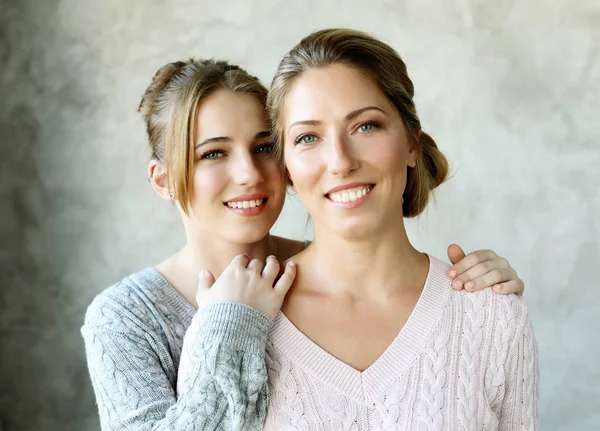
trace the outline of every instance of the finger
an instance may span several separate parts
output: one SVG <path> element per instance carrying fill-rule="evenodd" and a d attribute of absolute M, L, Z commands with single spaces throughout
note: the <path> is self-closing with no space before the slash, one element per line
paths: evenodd
<path fill-rule="evenodd" d="M 279 273 L 280 265 L 277 259 L 273 256 L 268 256 L 266 262 L 266 264 L 262 272 L 262 276 L 270 282 L 272 287 L 275 279 Z"/>
<path fill-rule="evenodd" d="M 481 290 L 486 288 L 491 287 L 497 284 L 509 281 L 515 277 L 511 277 L 511 270 L 503 268 L 498 268 L 485 273 L 481 276 L 474 278 L 464 284 L 465 289 L 469 291 L 474 291 Z"/>
<path fill-rule="evenodd" d="M 198 290 L 202 289 L 206 290 L 211 288 L 215 281 L 214 275 L 209 271 L 207 270 L 202 270 L 199 272 L 198 279 Z"/>
<path fill-rule="evenodd" d="M 482 276 L 487 273 L 493 270 L 502 268 L 507 269 L 501 266 L 497 259 L 494 259 L 486 261 L 477 264 L 456 277 L 454 281 L 459 281 L 463 283 L 463 284 L 478 277 Z M 499 281 L 508 281 L 509 279 L 504 280 Z"/>
<path fill-rule="evenodd" d="M 250 269 L 259 274 L 263 271 L 264 264 L 261 260 L 257 259 L 252 259 L 248 265 L 248 269 Z"/>
<path fill-rule="evenodd" d="M 454 274 L 453 278 L 460 275 L 471 268 L 480 263 L 486 261 L 493 259 L 498 256 L 491 250 L 479 250 L 474 252 L 470 253 L 463 258 L 457 263 L 452 266 L 449 271 L 449 275 Z"/>
<path fill-rule="evenodd" d="M 283 296 L 285 296 L 289 290 L 292 285 L 297 273 L 297 268 L 295 263 L 290 261 L 286 265 L 284 272 L 275 285 L 274 290 Z"/>
<path fill-rule="evenodd" d="M 500 294 L 515 294 L 522 295 L 524 291 L 524 282 L 520 279 L 512 279 L 512 280 L 494 285 L 493 288 L 494 292 Z"/>
<path fill-rule="evenodd" d="M 451 263 L 454 264 L 458 263 L 459 261 L 465 257 L 465 254 L 462 248 L 456 244 L 452 244 L 448 247 L 447 252 L 448 256 Z M 449 275 L 452 279 L 454 276 L 450 274 L 451 270 L 450 272 L 449 270 Z"/>
<path fill-rule="evenodd" d="M 202 309 L 207 295 L 215 281 L 214 275 L 210 271 L 206 270 L 199 271 L 198 280 L 198 289 L 195 296 L 198 309 Z"/>
<path fill-rule="evenodd" d="M 248 255 L 246 254 L 239 254 L 234 257 L 231 262 L 229 266 L 231 267 L 233 266 L 237 266 L 241 267 L 246 268 L 249 263 L 250 260 Z"/>

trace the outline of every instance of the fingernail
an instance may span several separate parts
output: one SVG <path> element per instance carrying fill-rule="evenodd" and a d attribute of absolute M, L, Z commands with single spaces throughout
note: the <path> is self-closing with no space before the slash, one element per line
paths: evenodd
<path fill-rule="evenodd" d="M 288 261 L 288 265 L 291 267 L 294 267 L 295 265 L 295 263 L 291 261 L 289 263 Z"/>
<path fill-rule="evenodd" d="M 451 270 L 449 273 L 450 278 L 452 278 L 456 277 L 457 273 L 455 270 Z"/>
<path fill-rule="evenodd" d="M 462 288 L 463 283 L 462 280 L 458 279 L 456 280 L 455 281 L 455 282 L 457 286 L 459 289 Z"/>
<path fill-rule="evenodd" d="M 199 277 L 203 277 L 207 275 L 207 270 L 200 270 L 198 275 Z"/>
<path fill-rule="evenodd" d="M 474 283 L 472 282 L 468 282 L 465 284 L 465 288 L 468 290 L 470 290 L 474 287 Z"/>

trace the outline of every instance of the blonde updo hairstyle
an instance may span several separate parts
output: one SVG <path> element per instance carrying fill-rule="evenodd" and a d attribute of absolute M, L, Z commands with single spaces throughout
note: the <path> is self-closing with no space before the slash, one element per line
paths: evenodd
<path fill-rule="evenodd" d="M 176 196 L 184 212 L 188 214 L 191 202 L 192 182 L 195 160 L 195 145 L 199 135 L 196 120 L 202 101 L 219 89 L 224 89 L 253 96 L 266 108 L 267 90 L 258 79 L 239 67 L 223 61 L 191 59 L 187 61 L 180 61 L 169 63 L 158 70 L 145 92 L 138 109 L 146 124 L 147 134 L 152 153 L 152 158 L 163 164 L 172 193 Z"/>
<path fill-rule="evenodd" d="M 366 76 L 374 80 L 387 98 L 396 109 L 403 121 L 409 137 L 417 148 L 417 159 L 415 168 L 408 167 L 406 188 L 404 194 L 403 217 L 416 217 L 426 208 L 431 191 L 445 181 L 448 175 L 448 162 L 431 137 L 423 132 L 413 99 L 414 93 L 414 85 L 408 76 L 405 64 L 395 50 L 383 42 L 365 33 L 347 29 L 327 29 L 313 33 L 301 40 L 281 61 L 271 85 L 267 103 L 269 109 L 279 156 L 283 160 L 282 154 L 284 142 L 282 116 L 286 96 L 295 82 L 305 71 L 315 68 L 322 68 L 336 64 L 342 64 L 357 70 Z"/>

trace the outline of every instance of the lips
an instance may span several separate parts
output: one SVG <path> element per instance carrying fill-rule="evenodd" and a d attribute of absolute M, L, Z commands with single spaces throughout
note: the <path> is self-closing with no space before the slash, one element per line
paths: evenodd
<path fill-rule="evenodd" d="M 369 183 L 351 183 L 331 189 L 325 196 L 328 200 L 336 206 L 346 208 L 355 208 L 359 206 L 370 197 L 370 193 L 376 185 Z"/>
<path fill-rule="evenodd" d="M 224 202 L 224 206 L 237 214 L 245 216 L 250 216 L 260 214 L 264 209 L 269 198 L 264 193 L 254 193 L 252 194 L 245 194 L 237 196 Z"/>

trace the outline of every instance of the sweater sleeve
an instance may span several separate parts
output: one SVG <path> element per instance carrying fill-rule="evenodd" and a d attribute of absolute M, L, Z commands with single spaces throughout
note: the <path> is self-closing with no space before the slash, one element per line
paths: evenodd
<path fill-rule="evenodd" d="M 508 353 L 506 364 L 506 382 L 505 395 L 502 402 L 499 420 L 499 431 L 518 430 L 537 430 L 539 426 L 539 383 L 538 350 L 534 335 L 533 328 L 526 310 L 524 310 L 517 334 Z"/>
<path fill-rule="evenodd" d="M 194 331 L 190 352 L 194 366 L 182 387 L 181 396 L 176 396 L 174 384 L 164 370 L 162 354 L 155 346 L 151 328 L 140 325 L 140 320 L 107 318 L 101 313 L 88 311 L 82 331 L 85 342 L 88 365 L 98 405 L 102 430 L 153 431 L 261 430 L 266 412 L 266 382 L 265 349 L 267 334 L 272 320 L 258 311 L 240 304 L 230 303 L 218 303 L 207 307 L 202 314 L 202 331 Z"/>

